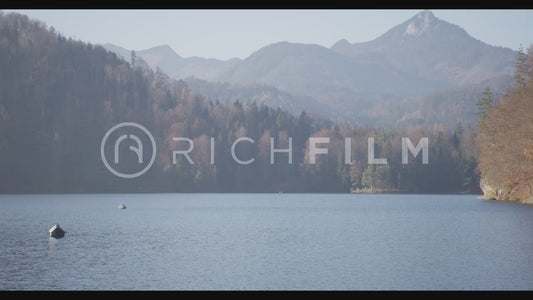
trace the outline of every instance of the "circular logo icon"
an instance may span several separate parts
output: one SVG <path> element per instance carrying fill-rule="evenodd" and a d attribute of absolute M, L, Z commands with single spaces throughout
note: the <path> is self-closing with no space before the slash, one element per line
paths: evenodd
<path fill-rule="evenodd" d="M 156 143 L 151 133 L 142 125 L 132 122 L 124 122 L 116 125 L 109 129 L 104 136 L 101 142 L 100 152 L 103 163 L 110 172 L 115 175 L 122 178 L 135 178 L 140 176 L 149 170 L 155 161 L 156 153 Z M 110 136 L 120 129 L 126 133 L 114 138 L 113 150 L 114 156 L 114 165 L 120 165 L 120 145 L 128 139 L 135 143 L 128 148 L 136 155 L 137 161 L 137 165 L 141 166 L 144 165 L 144 148 L 142 140 L 135 132 L 142 131 L 148 138 L 151 144 L 152 153 L 149 162 L 139 171 L 131 173 L 126 173 L 119 171 L 111 166 L 106 157 L 105 153 L 106 143 Z"/>

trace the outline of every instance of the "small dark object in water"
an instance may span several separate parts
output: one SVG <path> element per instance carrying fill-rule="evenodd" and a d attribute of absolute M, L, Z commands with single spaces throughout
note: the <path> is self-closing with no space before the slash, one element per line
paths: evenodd
<path fill-rule="evenodd" d="M 57 238 L 61 238 L 65 235 L 65 231 L 61 228 L 60 228 L 59 224 L 55 224 L 50 230 L 49 228 L 49 233 L 51 237 Z"/>
<path fill-rule="evenodd" d="M 126 209 L 126 208 L 125 204 L 121 203 L 123 204 L 120 204 L 118 208 L 121 209 Z"/>

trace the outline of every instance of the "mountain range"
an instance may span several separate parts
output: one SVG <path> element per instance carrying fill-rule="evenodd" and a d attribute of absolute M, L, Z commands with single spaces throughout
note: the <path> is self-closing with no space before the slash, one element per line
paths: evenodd
<path fill-rule="evenodd" d="M 65 37 L 42 22 L 17 13 L 0 14 L 0 70 L 0 109 L 0 193 L 125 192 L 347 192 L 354 189 L 435 193 L 467 191 L 475 192 L 479 185 L 477 166 L 476 130 L 465 123 L 476 121 L 476 102 L 480 92 L 488 85 L 495 91 L 504 91 L 514 81 L 508 70 L 489 64 L 490 60 L 481 58 L 477 63 L 460 64 L 460 59 L 424 60 L 426 68 L 438 63 L 459 66 L 466 72 L 481 69 L 488 70 L 476 81 L 453 83 L 454 77 L 431 75 L 443 69 L 410 68 L 387 56 L 394 52 L 374 45 L 363 52 L 349 43 L 344 52 L 315 45 L 306 45 L 283 42 L 264 47 L 244 60 L 223 61 L 180 57 L 167 46 L 140 52 L 137 57 L 127 50 L 114 47 L 119 56 L 103 47 Z M 156 143 L 157 147 L 137 155 L 128 148 L 103 142 L 111 131 L 120 140 L 124 131 L 115 131 L 126 122 L 141 124 L 150 132 L 141 143 Z M 428 136 L 428 151 L 433 163 L 426 165 L 416 158 L 407 167 L 401 162 L 400 137 L 408 137 L 414 141 Z M 121 158 L 120 171 L 132 175 L 139 167 L 139 157 L 155 163 L 142 177 L 125 180 L 113 173 L 105 163 L 106 153 Z M 309 164 L 310 137 L 330 137 L 328 155 L 320 157 L 317 164 Z M 293 164 L 272 164 L 269 156 L 274 138 L 281 150 L 289 144 L 292 138 Z M 375 155 L 387 159 L 391 164 L 377 167 L 368 163 L 367 136 L 378 139 Z M 191 154 L 193 163 L 174 153 L 180 146 L 174 137 L 189 137 L 195 149 Z M 407 23 L 403 25 L 408 41 L 415 35 L 422 40 L 432 27 L 424 21 L 415 29 Z M 161 68 L 209 70 L 173 80 Z M 504 50 L 495 58 L 498 49 L 483 46 L 478 56 L 490 55 L 497 64 L 509 50 Z M 346 164 L 345 137 L 353 140 L 350 164 Z M 255 157 L 256 163 L 244 166 L 236 162 L 235 157 Z M 237 138 L 244 135 L 255 141 L 235 148 Z M 367 124 L 351 126 L 331 119 Z M 433 17 L 427 11 L 413 20 Z M 267 105 L 247 105 L 244 101 L 262 102 Z M 401 51 L 401 41 L 391 42 Z M 295 114 L 286 110 L 313 112 Z M 208 150 L 216 144 L 217 151 Z"/>
<path fill-rule="evenodd" d="M 517 53 L 511 49 L 489 45 L 472 37 L 462 28 L 435 17 L 431 11 L 423 11 L 394 27 L 375 39 L 367 42 L 355 43 L 342 39 L 329 48 L 318 45 L 281 42 L 265 46 L 244 59 L 219 60 L 196 57 L 184 58 L 180 56 L 167 45 L 136 51 L 136 55 L 143 60 L 152 68 L 159 68 L 173 78 L 185 80 L 194 92 L 204 95 L 209 100 L 232 100 L 255 101 L 283 108 L 295 113 L 305 110 L 337 121 L 342 120 L 355 124 L 384 125 L 407 125 L 413 123 L 430 125 L 441 123 L 448 127 L 453 127 L 457 121 L 468 123 L 475 121 L 475 102 L 487 84 L 497 94 L 503 93 L 512 83 L 513 66 Z M 113 44 L 105 44 L 105 48 L 129 60 L 132 51 Z M 428 103 L 439 106 L 439 114 L 421 113 Z"/>

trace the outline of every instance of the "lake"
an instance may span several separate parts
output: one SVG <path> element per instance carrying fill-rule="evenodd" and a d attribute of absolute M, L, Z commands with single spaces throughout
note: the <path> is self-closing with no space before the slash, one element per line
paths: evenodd
<path fill-rule="evenodd" d="M 301 290 L 464 289 L 533 290 L 533 206 L 481 200 L 474 196 L 440 195 L 290 194 L 138 194 L 101 195 L 0 195 L 0 290 L 113 290 L 175 290 L 179 289 L 210 290 Z M 47 230 L 57 223 L 68 233 L 61 239 L 50 238 Z M 118 209 L 119 203 L 126 203 L 127 209 Z"/>

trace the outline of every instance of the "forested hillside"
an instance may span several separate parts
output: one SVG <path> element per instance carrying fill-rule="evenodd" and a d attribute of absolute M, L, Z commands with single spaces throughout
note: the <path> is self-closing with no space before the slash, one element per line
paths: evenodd
<path fill-rule="evenodd" d="M 479 159 L 483 178 L 481 184 L 485 197 L 490 199 L 509 200 L 517 200 L 522 202 L 533 203 L 533 46 L 525 53 L 521 51 L 515 65 L 515 88 L 510 91 L 499 101 L 494 101 L 495 97 L 488 91 L 479 103 L 481 110 L 479 125 L 479 143 L 481 151 Z"/>
<path fill-rule="evenodd" d="M 476 153 L 473 129 L 457 123 L 454 130 L 448 130 L 442 125 L 407 129 L 397 127 L 377 128 L 351 126 L 346 123 L 336 123 L 304 113 L 295 116 L 283 110 L 241 99 L 224 103 L 206 100 L 201 95 L 191 93 L 186 83 L 172 79 L 162 72 L 149 69 L 142 61 L 126 61 L 101 47 L 64 37 L 42 23 L 17 14 L 7 14 L 0 17 L 0 192 L 233 192 L 347 192 L 355 190 L 422 192 L 441 192 L 476 191 L 479 183 L 476 172 Z M 154 135 L 158 150 L 156 162 L 146 174 L 134 179 L 119 178 L 107 171 L 100 158 L 100 143 L 107 130 L 117 124 L 126 121 L 142 124 Z M 422 136 L 429 139 L 429 164 L 422 164 L 421 157 L 411 158 L 408 164 L 402 164 L 401 137 L 409 137 L 416 145 Z M 172 137 L 187 137 L 194 141 L 191 164 L 181 156 L 173 164 L 171 150 L 181 147 Z M 309 164 L 309 137 L 330 137 L 330 142 L 320 147 L 328 149 L 328 155 L 318 155 L 316 164 Z M 250 165 L 240 165 L 233 160 L 230 153 L 232 144 L 238 137 L 250 137 L 255 143 L 243 143 L 238 150 L 239 157 L 256 159 Z M 270 164 L 270 137 L 274 138 L 276 148 L 287 148 L 288 138 L 292 137 L 292 164 L 288 163 L 288 154 L 276 154 L 276 164 Z M 368 165 L 367 137 L 375 137 L 375 157 L 387 158 L 388 165 Z M 349 137 L 352 141 L 350 162 L 345 164 L 344 141 Z M 211 136 L 216 142 L 215 164 L 210 163 L 209 149 Z"/>

